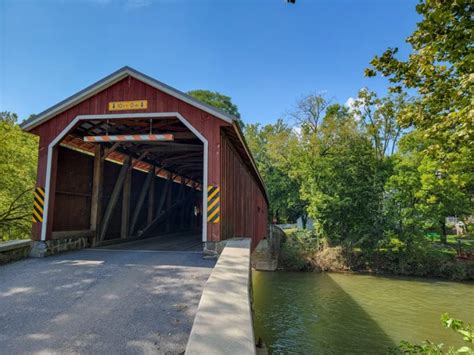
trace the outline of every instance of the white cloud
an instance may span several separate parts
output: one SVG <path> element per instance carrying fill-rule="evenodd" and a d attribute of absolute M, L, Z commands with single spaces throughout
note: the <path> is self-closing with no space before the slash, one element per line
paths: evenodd
<path fill-rule="evenodd" d="M 354 117 L 356 121 L 360 121 L 361 119 L 361 115 L 358 113 L 363 109 L 363 105 L 360 105 L 358 108 L 357 105 L 358 100 L 353 98 L 354 97 L 350 97 L 346 100 L 345 105 L 347 108 L 348 106 L 349 112 L 350 112 L 354 114 Z"/>
<path fill-rule="evenodd" d="M 301 136 L 301 127 L 299 126 L 295 126 L 292 128 L 293 132 L 294 132 L 299 136 Z"/>
<path fill-rule="evenodd" d="M 346 100 L 345 105 L 346 106 L 348 107 L 350 111 L 354 110 L 355 102 L 356 104 L 356 99 L 352 98 L 354 97 L 350 97 Z"/>

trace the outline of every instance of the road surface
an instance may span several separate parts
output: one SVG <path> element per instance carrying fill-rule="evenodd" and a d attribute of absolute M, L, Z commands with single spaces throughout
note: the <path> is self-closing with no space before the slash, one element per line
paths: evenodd
<path fill-rule="evenodd" d="M 40 259 L 27 259 L 0 267 L 0 354 L 32 353 L 42 354 L 180 354 L 184 352 L 186 344 L 204 285 L 216 261 L 203 259 L 200 252 L 185 252 L 144 250 L 86 249 Z"/>

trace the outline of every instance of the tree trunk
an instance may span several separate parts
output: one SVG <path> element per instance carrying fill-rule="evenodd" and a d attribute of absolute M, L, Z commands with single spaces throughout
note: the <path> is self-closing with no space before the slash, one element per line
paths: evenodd
<path fill-rule="evenodd" d="M 440 221 L 441 229 L 441 235 L 440 239 L 441 243 L 446 244 L 447 244 L 447 234 L 445 221 Z"/>

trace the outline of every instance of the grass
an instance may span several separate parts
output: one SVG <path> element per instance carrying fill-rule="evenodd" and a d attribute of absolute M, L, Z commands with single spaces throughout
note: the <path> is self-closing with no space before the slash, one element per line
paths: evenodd
<path fill-rule="evenodd" d="M 439 238 L 434 239 L 430 237 L 426 237 L 431 243 L 434 249 L 443 254 L 452 256 L 456 255 L 460 244 L 462 249 L 466 251 L 474 251 L 474 240 L 468 236 L 469 237 L 464 236 L 452 235 L 447 235 L 447 244 L 441 244 Z"/>
<path fill-rule="evenodd" d="M 295 233 L 300 229 L 296 228 L 286 228 L 288 229 L 283 229 L 284 232 L 288 235 Z"/>

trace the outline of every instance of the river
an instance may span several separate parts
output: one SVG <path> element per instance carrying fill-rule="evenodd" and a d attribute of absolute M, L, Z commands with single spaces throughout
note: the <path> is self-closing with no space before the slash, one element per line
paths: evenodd
<path fill-rule="evenodd" d="M 254 324 L 256 339 L 261 338 L 269 349 L 269 354 L 385 354 L 389 348 L 398 344 L 401 339 L 416 342 L 427 339 L 451 345 L 463 345 L 462 338 L 449 329 L 444 329 L 439 319 L 443 312 L 447 312 L 453 317 L 474 323 L 474 284 L 467 284 L 426 279 L 402 278 L 347 274 L 290 272 L 259 272 L 253 271 Z"/>

